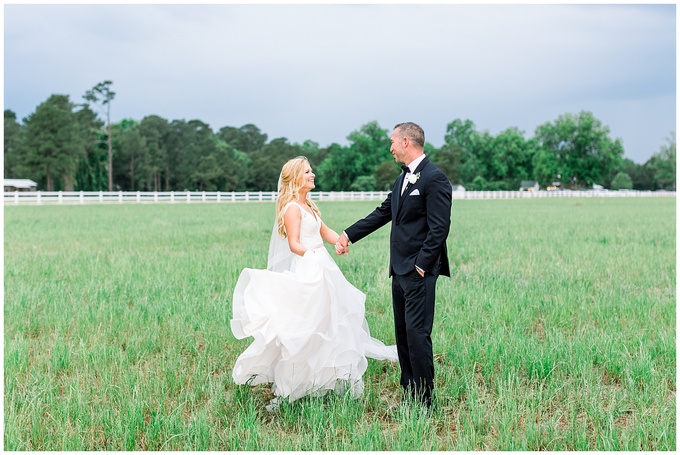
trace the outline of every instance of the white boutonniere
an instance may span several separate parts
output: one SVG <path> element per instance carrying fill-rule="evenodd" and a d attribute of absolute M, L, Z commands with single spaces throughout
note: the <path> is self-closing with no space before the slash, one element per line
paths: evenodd
<path fill-rule="evenodd" d="M 420 172 L 416 173 L 418 174 L 411 174 L 408 178 L 408 182 L 411 184 L 415 184 L 420 177 Z"/>

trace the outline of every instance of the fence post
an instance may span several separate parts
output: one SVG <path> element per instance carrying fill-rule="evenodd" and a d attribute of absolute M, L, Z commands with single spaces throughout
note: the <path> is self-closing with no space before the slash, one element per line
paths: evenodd
<path fill-rule="evenodd" d="M 17 189 L 12 197 L 11 192 L 6 192 L 4 199 L 6 204 L 20 205 L 25 202 L 35 202 L 39 205 L 47 203 L 58 204 L 67 204 L 71 201 L 85 204 L 96 201 L 97 194 L 100 203 L 115 202 L 124 203 L 125 201 L 141 203 L 144 192 L 144 201 L 150 201 L 153 193 L 153 202 L 160 202 L 160 192 L 124 191 L 81 191 L 75 192 L 53 191 L 49 192 L 43 197 L 41 191 L 36 191 L 25 194 Z M 613 197 L 617 198 L 626 197 L 657 197 L 670 196 L 675 197 L 676 192 L 655 193 L 647 191 L 620 191 L 599 192 L 577 191 L 538 191 L 524 192 L 503 190 L 499 191 L 474 191 L 470 190 L 460 194 L 453 193 L 453 199 L 511 199 L 534 198 L 580 198 Z M 368 192 L 344 191 L 335 192 L 314 192 L 309 195 L 313 200 L 349 201 L 368 200 L 387 197 L 389 192 L 376 191 Z M 221 192 L 216 192 L 216 200 L 221 202 L 260 201 L 276 201 L 277 191 L 238 192 L 233 192 L 226 192 L 223 199 Z M 201 200 L 206 202 L 215 200 L 207 191 L 201 191 Z M 186 191 L 186 198 L 187 202 L 192 202 L 191 191 Z M 169 197 L 171 203 L 176 203 L 174 190 Z M 177 192 L 181 198 L 185 191 Z M 163 195 L 165 203 L 168 192 Z"/>

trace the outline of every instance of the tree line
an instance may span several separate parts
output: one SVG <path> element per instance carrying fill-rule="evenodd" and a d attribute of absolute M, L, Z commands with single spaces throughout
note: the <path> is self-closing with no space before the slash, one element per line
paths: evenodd
<path fill-rule="evenodd" d="M 291 157 L 306 155 L 315 171 L 317 191 L 368 191 L 389 189 L 400 171 L 389 150 L 391 129 L 384 129 L 374 120 L 347 135 L 348 146 L 334 143 L 324 148 L 312 140 L 292 144 L 284 137 L 271 139 L 255 125 L 225 126 L 216 131 L 200 120 L 168 120 L 156 115 L 110 123 L 110 108 L 115 95 L 111 90 L 111 81 L 104 81 L 83 94 L 84 103 L 72 102 L 67 95 L 53 94 L 20 122 L 10 109 L 4 111 L 4 178 L 32 178 L 41 190 L 88 191 L 274 191 L 282 165 Z M 609 129 L 588 111 L 576 114 L 567 113 L 537 127 L 533 136 L 528 138 L 517 128 L 511 127 L 495 135 L 477 129 L 470 119 L 454 119 L 447 126 L 443 145 L 438 148 L 426 142 L 425 152 L 448 176 L 452 182 L 471 190 L 518 190 L 522 181 L 534 180 L 543 188 L 555 185 L 573 189 L 590 188 L 595 183 L 611 189 L 675 190 L 675 133 L 642 165 L 624 157 L 622 141 L 611 138 Z"/>

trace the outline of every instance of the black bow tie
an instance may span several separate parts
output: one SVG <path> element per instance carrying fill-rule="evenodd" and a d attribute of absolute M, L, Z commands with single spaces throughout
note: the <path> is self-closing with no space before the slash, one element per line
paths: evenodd
<path fill-rule="evenodd" d="M 402 165 L 401 167 L 402 171 L 406 172 L 407 173 L 411 172 L 410 171 L 409 167 L 405 165 Z"/>

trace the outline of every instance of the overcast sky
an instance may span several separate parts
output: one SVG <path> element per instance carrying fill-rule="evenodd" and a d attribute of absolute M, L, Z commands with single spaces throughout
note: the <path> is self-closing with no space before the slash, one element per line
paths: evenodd
<path fill-rule="evenodd" d="M 73 102 L 81 102 L 83 93 L 100 81 L 113 80 L 112 121 L 156 115 L 169 119 L 200 119 L 214 129 L 253 123 L 271 139 L 282 137 L 299 144 L 309 138 L 323 147 L 335 142 L 345 145 L 347 135 L 373 119 L 389 131 L 397 122 L 414 121 L 424 126 L 427 142 L 442 146 L 447 125 L 456 118 L 473 120 L 478 130 L 497 134 L 508 127 L 518 127 L 529 139 L 541 123 L 554 122 L 561 114 L 589 111 L 610 129 L 611 137 L 622 139 L 626 157 L 642 164 L 665 143 L 676 127 L 676 5 L 559 5 L 555 4 L 487 5 L 443 4 L 436 5 L 338 4 L 258 5 L 102 5 L 4 4 L 4 107 L 23 119 L 52 94 L 68 94 Z"/>

